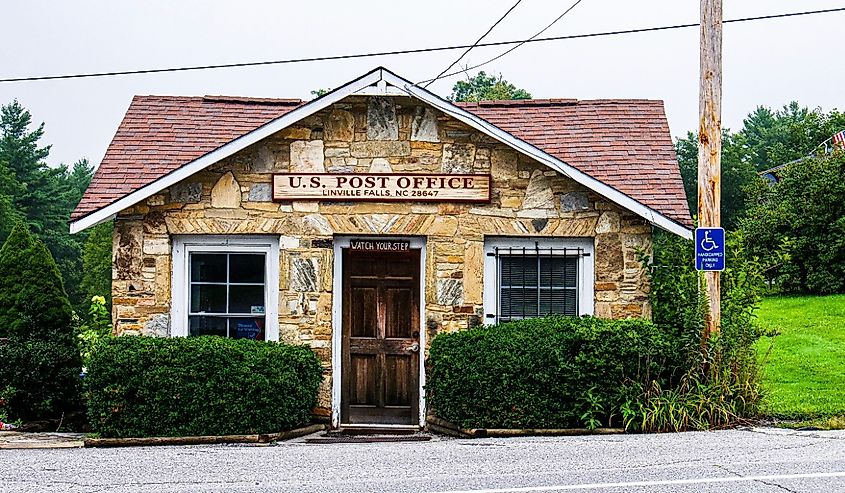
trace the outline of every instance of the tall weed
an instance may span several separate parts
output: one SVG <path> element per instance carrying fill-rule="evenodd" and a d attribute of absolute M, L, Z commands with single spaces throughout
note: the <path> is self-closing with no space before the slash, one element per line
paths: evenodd
<path fill-rule="evenodd" d="M 740 233 L 729 233 L 727 243 L 727 267 L 721 276 L 721 331 L 704 339 L 704 317 L 707 306 L 701 276 L 693 267 L 693 246 L 690 242 L 671 235 L 656 232 L 653 261 L 641 253 L 641 261 L 648 265 L 654 321 L 667 338 L 671 348 L 669 361 L 662 379 L 654 379 L 622 407 L 625 429 L 657 432 L 710 429 L 733 425 L 757 414 L 761 397 L 760 373 L 755 344 L 764 331 L 757 326 L 754 313 L 765 287 L 759 263 L 747 254 Z"/>

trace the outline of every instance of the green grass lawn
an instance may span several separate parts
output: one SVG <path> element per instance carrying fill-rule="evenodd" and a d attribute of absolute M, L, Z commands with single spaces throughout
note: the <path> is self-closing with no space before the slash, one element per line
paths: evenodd
<path fill-rule="evenodd" d="M 763 382 L 767 393 L 763 405 L 763 412 L 770 416 L 789 419 L 805 419 L 845 415 L 845 295 L 825 296 L 792 296 L 772 297 L 764 299 L 758 312 L 758 319 L 763 326 L 778 330 L 780 334 L 773 339 L 764 337 L 757 343 L 761 358 L 771 349 L 763 369 Z"/>

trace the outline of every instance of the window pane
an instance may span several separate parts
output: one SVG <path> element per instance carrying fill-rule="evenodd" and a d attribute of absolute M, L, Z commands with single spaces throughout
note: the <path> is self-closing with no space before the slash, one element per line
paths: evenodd
<path fill-rule="evenodd" d="M 217 285 L 193 284 L 191 287 L 190 312 L 195 313 L 207 312 L 214 313 L 226 313 L 226 285 Z"/>
<path fill-rule="evenodd" d="M 243 338 L 257 340 L 264 340 L 265 338 L 264 332 L 265 322 L 265 318 L 262 317 L 258 318 L 234 318 L 230 319 L 230 335 L 234 338 Z"/>
<path fill-rule="evenodd" d="M 190 255 L 191 261 L 191 281 L 196 282 L 226 282 L 226 254 L 211 254 L 193 253 Z"/>
<path fill-rule="evenodd" d="M 540 285 L 545 287 L 549 286 L 564 287 L 575 287 L 577 276 L 577 259 L 574 257 L 557 257 L 540 257 Z"/>
<path fill-rule="evenodd" d="M 229 282 L 236 283 L 263 283 L 265 274 L 265 255 L 261 254 L 230 254 L 230 275 Z"/>
<path fill-rule="evenodd" d="M 577 291 L 574 289 L 546 289 L 540 291 L 540 301 L 539 310 L 540 316 L 555 314 L 573 316 L 577 316 L 577 308 L 576 304 L 577 298 Z"/>
<path fill-rule="evenodd" d="M 229 313 L 239 313 L 264 314 L 264 285 L 258 285 L 254 286 L 248 285 L 230 285 Z"/>
<path fill-rule="evenodd" d="M 500 309 L 500 317 L 509 319 L 514 318 L 516 319 L 530 317 L 536 317 L 538 308 L 537 298 L 538 290 L 535 288 L 515 288 L 502 288 L 501 292 Z"/>
<path fill-rule="evenodd" d="M 189 316 L 189 332 L 190 336 L 210 335 L 227 336 L 227 319 L 220 317 L 198 316 Z"/>
<path fill-rule="evenodd" d="M 501 286 L 537 286 L 537 256 L 502 256 L 500 260 Z"/>

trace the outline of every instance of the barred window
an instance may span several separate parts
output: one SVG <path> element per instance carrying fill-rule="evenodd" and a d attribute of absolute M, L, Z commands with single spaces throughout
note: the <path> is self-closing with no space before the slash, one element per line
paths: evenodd
<path fill-rule="evenodd" d="M 576 239 L 569 243 L 563 240 L 553 239 L 534 240 L 493 238 L 486 242 L 485 273 L 484 283 L 486 323 L 496 323 L 552 315 L 576 316 L 592 313 L 593 288 L 592 283 L 593 270 L 591 254 L 592 240 Z"/>
<path fill-rule="evenodd" d="M 520 255 L 507 254 L 499 257 L 499 322 L 556 314 L 572 316 L 577 316 L 577 256 L 556 255 L 542 256 L 529 253 Z"/>

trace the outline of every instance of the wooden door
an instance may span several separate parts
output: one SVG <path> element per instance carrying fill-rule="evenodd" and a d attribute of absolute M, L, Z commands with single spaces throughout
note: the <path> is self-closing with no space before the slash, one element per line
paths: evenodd
<path fill-rule="evenodd" d="M 419 274 L 420 250 L 397 253 L 356 252 L 345 249 L 343 256 L 343 318 L 341 422 L 345 424 L 389 424 L 418 425 L 419 403 L 419 329 Z"/>

